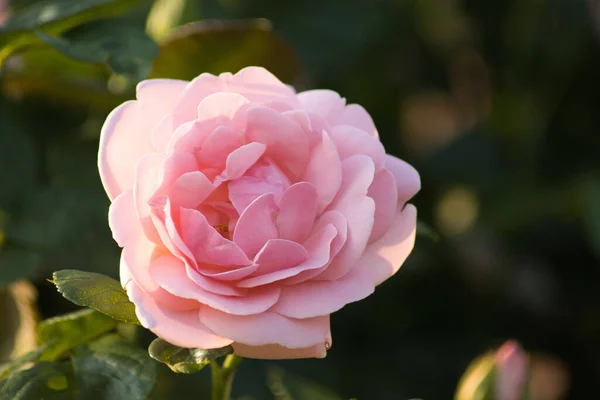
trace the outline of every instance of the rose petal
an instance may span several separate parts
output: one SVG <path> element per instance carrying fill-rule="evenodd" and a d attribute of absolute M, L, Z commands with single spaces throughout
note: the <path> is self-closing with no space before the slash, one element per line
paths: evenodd
<path fill-rule="evenodd" d="M 346 304 L 364 299 L 374 292 L 375 286 L 371 278 L 370 264 L 361 264 L 356 266 L 340 280 L 334 281 L 310 281 L 288 286 L 283 286 L 279 300 L 271 311 L 293 318 L 310 318 L 322 315 L 327 315 L 339 310 Z"/>
<path fill-rule="evenodd" d="M 250 102 L 246 97 L 238 93 L 230 92 L 217 92 L 207 96 L 199 103 L 197 111 L 198 115 L 198 120 L 201 121 L 226 118 L 227 120 L 234 121 L 238 120 L 236 124 L 232 122 L 232 126 L 238 129 L 243 128 L 245 121 L 239 121 L 239 120 L 243 118 L 243 111 L 246 109 Z"/>
<path fill-rule="evenodd" d="M 315 187 L 318 195 L 317 212 L 320 214 L 334 199 L 340 188 L 342 180 L 342 168 L 340 158 L 336 146 L 327 134 L 323 131 L 321 142 L 312 150 L 308 164 L 301 180 L 312 183 Z"/>
<path fill-rule="evenodd" d="M 205 290 L 217 294 L 227 296 L 235 296 L 240 297 L 244 296 L 248 293 L 248 289 L 238 288 L 228 283 L 222 282 L 219 280 L 204 275 L 195 270 L 192 265 L 186 262 L 186 272 L 190 280 L 196 283 L 200 287 Z"/>
<path fill-rule="evenodd" d="M 297 275 L 304 271 L 313 270 L 321 268 L 330 262 L 330 245 L 337 234 L 336 228 L 332 225 L 328 225 L 321 230 L 311 235 L 304 244 L 309 254 L 308 259 L 300 264 L 290 268 L 282 269 L 266 274 L 259 276 L 248 278 L 241 281 L 237 284 L 240 287 L 250 288 L 264 285 L 284 279 L 292 277 Z"/>
<path fill-rule="evenodd" d="M 266 312 L 260 314 L 245 316 L 237 316 L 225 313 L 205 306 L 200 313 L 200 320 L 213 331 L 223 336 L 231 338 L 236 342 L 248 345 L 258 346 L 272 344 L 278 344 L 290 348 L 305 348 L 326 342 L 329 330 L 329 316 L 324 316 L 299 320 L 287 318 L 276 313 Z"/>
<path fill-rule="evenodd" d="M 198 171 L 185 173 L 178 178 L 175 182 L 169 196 L 173 205 L 185 208 L 195 208 L 200 204 L 208 197 L 212 194 L 216 187 L 202 172 Z"/>
<path fill-rule="evenodd" d="M 127 242 L 139 228 L 138 226 L 140 223 L 136 216 L 136 211 L 134 205 L 133 192 L 130 190 L 122 193 L 114 199 L 109 208 L 108 216 L 110 229 L 111 229 L 114 239 L 120 247 L 124 247 Z"/>
<path fill-rule="evenodd" d="M 299 176 L 304 170 L 308 161 L 309 151 L 309 140 L 307 134 L 296 121 L 277 112 L 267 107 L 250 107 L 247 112 L 247 121 L 246 136 L 250 141 L 259 142 L 265 144 L 267 148 L 265 155 L 271 158 L 277 162 L 279 166 L 290 171 L 295 176 Z"/>
<path fill-rule="evenodd" d="M 260 158 L 264 153 L 267 146 L 261 143 L 253 142 L 252 143 L 246 144 L 231 152 L 227 157 L 225 170 L 219 178 L 222 181 L 238 179 L 252 167 Z"/>
<path fill-rule="evenodd" d="M 226 126 L 218 126 L 207 138 L 202 147 L 196 154 L 201 165 L 221 169 L 225 167 L 227 158 L 229 154 L 244 144 L 242 135 L 239 133 Z"/>
<path fill-rule="evenodd" d="M 277 287 L 263 288 L 249 292 L 245 297 L 234 297 L 218 295 L 204 290 L 190 280 L 186 273 L 184 263 L 172 256 L 165 256 L 154 261 L 151 266 L 150 272 L 155 281 L 164 289 L 170 293 L 178 297 L 195 300 L 201 303 L 223 312 L 236 315 L 250 315 L 264 312 L 276 303 L 281 290 Z"/>
<path fill-rule="evenodd" d="M 376 173 L 367 195 L 374 200 L 375 204 L 374 224 L 369 241 L 370 243 L 375 241 L 382 237 L 390 228 L 398 205 L 398 193 L 393 175 L 386 169 L 382 169 Z"/>
<path fill-rule="evenodd" d="M 279 209 L 275 201 L 273 194 L 268 193 L 259 197 L 250 204 L 242 213 L 237 223 L 233 236 L 233 242 L 242 249 L 249 258 L 253 258 L 260 249 L 264 246 L 267 241 L 278 237 L 278 232 L 274 222 L 274 215 Z"/>
<path fill-rule="evenodd" d="M 331 121 L 332 124 L 347 125 L 354 126 L 359 129 L 366 132 L 371 135 L 377 137 L 379 136 L 374 123 L 371 117 L 363 107 L 357 104 L 348 104 L 338 116 Z"/>
<path fill-rule="evenodd" d="M 344 110 L 345 104 L 345 99 L 341 98 L 338 93 L 330 90 L 309 90 L 297 94 L 298 99 L 305 110 L 308 111 L 313 112 L 327 119 L 332 119 L 336 117 Z"/>
<path fill-rule="evenodd" d="M 252 276 L 258 276 L 281 270 L 290 268 L 300 264 L 307 260 L 309 256 L 308 251 L 301 245 L 293 241 L 280 239 L 273 239 L 268 241 L 264 247 L 259 251 L 255 258 L 255 263 L 259 266 Z"/>
<path fill-rule="evenodd" d="M 98 164 L 102 181 L 108 195 L 111 200 L 124 191 L 132 188 L 134 179 L 135 168 L 139 160 L 146 154 L 156 151 L 152 143 L 151 136 L 153 129 L 164 116 L 170 112 L 185 87 L 185 82 L 181 81 L 161 79 L 154 79 L 141 82 L 137 88 L 137 101 L 129 101 L 124 103 L 111 112 L 102 128 L 100 140 Z"/>
<path fill-rule="evenodd" d="M 307 237 L 312 229 L 317 209 L 317 190 L 313 184 L 306 182 L 299 182 L 289 187 L 283 194 L 279 203 L 279 213 L 277 217 L 277 222 L 280 238 L 302 243 Z"/>
<path fill-rule="evenodd" d="M 352 126 L 342 125 L 332 127 L 331 137 L 337 149 L 342 160 L 350 156 L 358 154 L 363 154 L 369 156 L 374 162 L 376 170 L 380 170 L 384 165 L 386 153 L 384 148 L 378 138 L 371 135 L 364 131 Z"/>
<path fill-rule="evenodd" d="M 238 245 L 220 235 L 213 227 L 209 225 L 206 219 L 199 211 L 195 210 L 182 208 L 180 211 L 180 230 L 181 238 L 198 262 L 215 265 L 228 266 L 236 265 L 241 266 L 246 266 L 251 264 L 251 262 Z"/>
<path fill-rule="evenodd" d="M 416 230 L 416 219 L 417 215 L 416 208 L 412 205 L 408 203 L 403 210 L 399 207 L 391 227 L 382 238 L 368 246 L 361 258 L 356 265 L 369 265 L 374 281 L 375 285 L 378 285 L 397 272 L 412 250 L 414 246 Z"/>
<path fill-rule="evenodd" d="M 172 344 L 188 348 L 192 348 L 196 347 L 208 349 L 213 348 L 220 348 L 231 344 L 232 340 L 217 335 L 206 327 L 199 319 L 197 310 L 183 311 L 172 310 L 158 304 L 134 282 L 130 282 L 126 288 L 129 298 L 136 306 L 136 314 L 143 326 L 149 329 L 157 335 Z"/>
<path fill-rule="evenodd" d="M 385 168 L 389 170 L 395 178 L 398 189 L 398 201 L 403 205 L 415 195 L 419 191 L 421 186 L 419 173 L 412 166 L 402 160 L 390 155 L 386 155 Z"/>

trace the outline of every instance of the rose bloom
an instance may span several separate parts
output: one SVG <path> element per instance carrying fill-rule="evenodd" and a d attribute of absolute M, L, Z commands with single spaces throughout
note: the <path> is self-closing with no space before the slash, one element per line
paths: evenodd
<path fill-rule="evenodd" d="M 127 291 L 142 325 L 170 343 L 184 347 L 216 348 L 231 345 L 239 356 L 268 359 L 323 357 L 332 343 L 329 314 L 374 292 L 374 288 L 396 272 L 413 248 L 416 228 L 416 208 L 405 203 L 420 189 L 420 176 L 410 165 L 385 153 L 372 119 L 360 105 L 349 104 L 334 91 L 316 90 L 297 93 L 263 68 L 248 67 L 233 75 L 227 72 L 217 76 L 205 73 L 190 82 L 165 79 L 146 80 L 137 86 L 137 100 L 124 103 L 109 115 L 100 134 L 99 166 L 102 182 L 110 199 L 109 222 L 115 239 L 123 249 L 120 266 L 121 283 Z"/>

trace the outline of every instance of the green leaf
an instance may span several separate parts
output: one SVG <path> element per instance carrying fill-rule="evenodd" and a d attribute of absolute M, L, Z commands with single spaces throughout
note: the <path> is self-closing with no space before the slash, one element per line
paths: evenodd
<path fill-rule="evenodd" d="M 295 83 L 300 79 L 301 71 L 300 61 L 294 50 L 282 39 L 273 32 L 270 23 L 265 20 L 227 22 L 217 21 L 203 21 L 186 25 L 176 30 L 161 43 L 158 57 L 155 61 L 151 77 L 156 78 L 168 78 L 190 80 L 194 78 L 201 72 L 207 72 L 217 74 L 224 72 L 235 72 L 250 65 L 261 66 L 265 67 L 283 81 L 289 83 Z"/>
<path fill-rule="evenodd" d="M 288 374 L 278 367 L 270 367 L 267 373 L 268 386 L 275 397 L 281 400 L 342 400 L 342 398 L 329 389 L 306 379 Z"/>
<path fill-rule="evenodd" d="M 171 344 L 159 338 L 151 343 L 148 349 L 150 356 L 156 360 L 167 365 L 173 371 L 179 373 L 194 373 L 199 371 L 216 359 L 233 353 L 233 348 L 229 346 L 217 349 L 183 348 Z"/>
<path fill-rule="evenodd" d="M 4 363 L 0 365 L 0 381 L 6 377 L 16 371 L 20 369 L 27 364 L 38 361 L 43 353 L 47 348 L 47 346 L 42 346 L 37 349 L 25 354 L 17 359 Z"/>
<path fill-rule="evenodd" d="M 29 369 L 12 374 L 4 381 L 0 387 L 0 399 L 5 400 L 31 400 L 35 399 L 54 400 L 75 400 L 75 388 L 73 384 L 73 372 L 70 363 L 61 363 L 41 362 Z"/>
<path fill-rule="evenodd" d="M 194 0 L 155 0 L 147 19 L 147 31 L 152 38 L 156 40 L 160 40 L 169 34 L 175 28 L 194 21 L 200 20 L 202 15 L 201 2 Z"/>
<path fill-rule="evenodd" d="M 8 23 L 0 27 L 0 66 L 5 58 L 17 49 L 30 44 L 39 43 L 35 30 L 41 30 L 53 34 L 58 34 L 71 28 L 93 20 L 117 14 L 124 11 L 140 0 L 46 0 L 33 3 L 12 16 Z"/>
<path fill-rule="evenodd" d="M 97 310 L 117 320 L 129 323 L 140 324 L 135 313 L 135 305 L 129 301 L 128 297 L 124 289 L 120 286 L 119 282 L 107 276 L 95 273 L 75 270 L 64 270 L 53 273 L 53 282 L 56 286 L 59 292 L 66 298 L 76 304 L 92 308 Z"/>
<path fill-rule="evenodd" d="M 38 336 L 40 344 L 46 344 L 48 347 L 43 353 L 40 359 L 46 361 L 53 361 L 59 358 L 67 351 L 98 337 L 103 334 L 115 329 L 117 321 L 103 314 L 91 309 L 84 309 L 72 313 L 52 318 L 41 322 L 38 327 Z"/>
<path fill-rule="evenodd" d="M 146 399 L 152 390 L 156 381 L 157 367 L 144 350 L 133 346 L 115 334 L 106 336 L 87 346 L 82 346 L 77 349 L 72 359 L 78 389 L 83 393 L 93 394 L 93 399 L 100 399 L 113 400 L 117 399 L 140 400 Z"/>
<path fill-rule="evenodd" d="M 112 19 L 108 20 L 100 20 L 92 22 L 69 31 L 64 37 L 54 37 L 37 30 L 37 35 L 42 41 L 51 46 L 63 54 L 80 61 L 95 64 L 106 63 L 112 71 L 137 82 L 147 77 L 152 68 L 152 62 L 158 53 L 158 46 L 147 36 L 142 27 L 123 19 Z"/>

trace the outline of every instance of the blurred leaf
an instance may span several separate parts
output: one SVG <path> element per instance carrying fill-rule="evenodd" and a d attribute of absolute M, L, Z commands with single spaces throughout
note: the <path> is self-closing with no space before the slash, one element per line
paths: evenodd
<path fill-rule="evenodd" d="M 196 0 L 155 0 L 147 19 L 147 33 L 155 40 L 160 40 L 170 33 L 174 29 L 182 25 L 201 19 L 201 2 Z"/>
<path fill-rule="evenodd" d="M 36 325 L 39 318 L 37 307 L 37 290 L 30 282 L 24 281 L 18 281 L 3 289 L 0 288 L 0 334 L 0 361 L 16 358 L 37 348 Z"/>
<path fill-rule="evenodd" d="M 473 360 L 461 378 L 455 396 L 455 400 L 495 400 L 495 365 L 496 357 L 492 351 Z"/>
<path fill-rule="evenodd" d="M 303 378 L 291 375 L 285 372 L 281 368 L 275 367 L 271 367 L 268 371 L 267 375 L 268 385 L 276 400 L 342 400 L 342 398 L 329 389 Z"/>
<path fill-rule="evenodd" d="M 101 313 L 91 309 L 84 309 L 75 312 L 45 320 L 40 323 L 38 327 L 38 335 L 40 343 L 49 345 L 41 357 L 41 360 L 48 361 L 53 361 L 57 359 L 67 351 L 79 345 L 86 343 L 99 336 L 116 328 L 117 321 Z"/>
<path fill-rule="evenodd" d="M 110 93 L 107 84 L 110 72 L 105 66 L 85 63 L 73 59 L 62 54 L 55 49 L 50 47 L 29 50 L 11 57 L 4 65 L 3 78 L 1 82 L 3 92 L 9 97 L 13 98 L 34 97 L 76 107 L 91 107 L 103 110 L 110 110 L 128 98 L 120 93 Z"/>
<path fill-rule="evenodd" d="M 75 400 L 75 388 L 73 384 L 73 372 L 70 363 L 61 363 L 41 362 L 29 369 L 10 375 L 5 381 L 1 382 L 0 391 L 0 399 L 13 400 L 31 400 L 35 399 L 54 400 Z"/>
<path fill-rule="evenodd" d="M 142 400 L 147 398 L 154 386 L 157 373 L 155 364 L 144 350 L 133 346 L 115 334 L 106 336 L 91 344 L 77 348 L 72 360 L 78 389 L 91 400 L 101 399 L 110 400 L 122 399 L 133 400 Z"/>
<path fill-rule="evenodd" d="M 173 345 L 157 337 L 149 346 L 148 351 L 151 357 L 160 362 L 165 364 L 173 371 L 179 373 L 186 373 L 186 374 L 198 372 L 213 361 L 219 358 L 233 353 L 233 348 L 229 346 L 217 349 L 183 348 Z"/>
<path fill-rule="evenodd" d="M 0 66 L 8 55 L 23 46 L 34 43 L 39 41 L 34 31 L 40 29 L 52 34 L 58 34 L 68 29 L 96 19 L 117 14 L 124 11 L 139 0 L 45 0 L 31 4 L 12 16 L 8 23 L 0 27 Z"/>
<path fill-rule="evenodd" d="M 21 201 L 23 197 L 29 192 L 35 181 L 35 175 L 38 162 L 36 152 L 35 143 L 32 138 L 26 130 L 26 127 L 17 120 L 15 111 L 8 102 L 0 98 L 0 208 L 10 207 L 12 205 Z"/>
<path fill-rule="evenodd" d="M 33 277 L 42 263 L 43 260 L 40 254 L 33 250 L 18 247 L 10 245 L 6 245 L 0 248 L 0 287 L 20 279 Z"/>
<path fill-rule="evenodd" d="M 104 275 L 94 273 L 75 270 L 64 270 L 53 273 L 53 282 L 56 286 L 59 292 L 66 298 L 76 304 L 95 309 L 117 320 L 129 323 L 140 324 L 135 313 L 135 307 L 133 303 L 129 301 L 127 294 L 118 281 Z"/>
<path fill-rule="evenodd" d="M 25 366 L 26 364 L 38 361 L 45 350 L 46 350 L 47 346 L 42 346 L 37 349 L 25 354 L 18 358 L 2 364 L 0 366 L 0 380 Z"/>
<path fill-rule="evenodd" d="M 159 54 L 153 65 L 152 78 L 167 78 L 191 80 L 203 72 L 217 74 L 225 72 L 230 72 L 234 73 L 243 68 L 251 65 L 265 67 L 285 83 L 294 83 L 300 78 L 301 70 L 300 60 L 294 50 L 284 41 L 274 33 L 269 22 L 264 20 L 225 22 L 219 21 L 205 21 L 189 24 L 178 29 L 166 38 L 160 45 Z"/>
<path fill-rule="evenodd" d="M 64 54 L 79 61 L 95 64 L 106 63 L 113 72 L 125 76 L 135 82 L 142 80 L 149 74 L 152 68 L 152 63 L 158 52 L 156 44 L 147 36 L 142 27 L 139 27 L 127 20 L 112 19 L 108 20 L 98 20 L 76 28 L 68 32 L 62 37 L 56 37 L 37 31 L 38 35 L 42 41 Z"/>

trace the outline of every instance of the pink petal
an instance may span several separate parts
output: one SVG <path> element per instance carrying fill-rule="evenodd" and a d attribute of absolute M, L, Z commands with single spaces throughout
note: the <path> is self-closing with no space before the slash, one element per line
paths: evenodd
<path fill-rule="evenodd" d="M 234 265 L 243 266 L 250 265 L 251 262 L 238 245 L 220 235 L 213 227 L 209 225 L 206 219 L 199 211 L 195 210 L 182 208 L 180 211 L 180 233 L 182 239 L 198 262 L 215 265 L 228 266 Z"/>
<path fill-rule="evenodd" d="M 217 187 L 201 172 L 196 171 L 185 173 L 176 180 L 172 188 L 169 196 L 173 205 L 178 207 L 189 208 L 195 208 L 205 200 L 209 196 L 210 196 Z"/>
<path fill-rule="evenodd" d="M 237 316 L 225 313 L 205 306 L 200 313 L 200 320 L 213 331 L 223 336 L 228 337 L 239 343 L 255 346 L 277 344 L 290 348 L 305 348 L 326 342 L 329 331 L 329 316 L 325 316 L 300 320 L 287 318 L 276 313 L 268 312 L 246 316 Z"/>
<path fill-rule="evenodd" d="M 278 232 L 274 222 L 274 215 L 279 209 L 275 201 L 273 194 L 268 193 L 259 197 L 246 208 L 241 215 L 237 223 L 233 236 L 233 242 L 242 249 L 249 258 L 253 258 L 260 249 L 264 246 L 267 241 L 278 237 Z"/>
<path fill-rule="evenodd" d="M 128 241 L 121 254 L 120 265 L 122 284 L 126 284 L 128 279 L 133 279 L 145 292 L 152 292 L 159 289 L 159 287 L 150 276 L 149 271 L 150 265 L 152 261 L 152 256 L 156 248 L 155 244 L 151 242 L 142 234 L 141 230 L 137 230 L 133 236 Z"/>
<path fill-rule="evenodd" d="M 158 185 L 158 172 L 160 164 L 160 155 L 157 153 L 149 153 L 142 158 L 137 165 L 133 190 L 133 199 L 136 212 L 146 236 L 153 242 L 158 242 L 158 236 L 150 216 L 150 211 L 149 201 L 153 193 L 156 189 Z"/>
<path fill-rule="evenodd" d="M 305 271 L 318 269 L 323 267 L 330 262 L 330 247 L 331 243 L 337 234 L 336 228 L 332 225 L 328 225 L 321 230 L 311 235 L 304 244 L 309 254 L 309 258 L 305 261 L 293 267 L 279 270 L 263 275 L 245 279 L 236 284 L 240 287 L 250 288 L 264 285 L 295 276 Z"/>
<path fill-rule="evenodd" d="M 120 247 L 124 247 L 125 245 L 135 232 L 139 230 L 140 221 L 136 218 L 136 211 L 134 206 L 133 193 L 130 189 L 127 191 L 122 193 L 114 199 L 109 208 L 108 216 L 110 229 L 111 229 L 114 239 Z"/>
<path fill-rule="evenodd" d="M 143 326 L 149 329 L 158 336 L 175 345 L 189 348 L 198 347 L 207 349 L 224 347 L 232 343 L 232 340 L 217 335 L 205 326 L 199 319 L 197 310 L 183 311 L 178 311 L 166 308 L 155 302 L 151 296 L 147 294 L 138 286 L 134 282 L 130 282 L 126 288 L 130 299 L 136 306 L 136 314 Z"/>
<path fill-rule="evenodd" d="M 367 195 L 375 201 L 375 209 L 373 229 L 369 241 L 370 243 L 375 241 L 382 237 L 391 226 L 398 203 L 398 193 L 393 175 L 386 169 L 382 169 L 376 173 Z"/>
<path fill-rule="evenodd" d="M 421 188 L 420 177 L 417 171 L 410 165 L 402 160 L 390 155 L 386 155 L 385 166 L 392 174 L 395 178 L 398 189 L 398 201 L 404 204 L 414 196 Z"/>
<path fill-rule="evenodd" d="M 289 286 L 283 286 L 279 302 L 270 310 L 285 316 L 293 318 L 310 318 L 322 315 L 327 315 L 339 310 L 346 304 L 364 299 L 374 292 L 375 286 L 371 278 L 370 265 L 356 265 L 346 276 L 336 281 L 309 281 Z"/>
<path fill-rule="evenodd" d="M 317 190 L 313 184 L 306 182 L 300 182 L 291 186 L 286 190 L 281 198 L 279 205 L 280 212 L 277 218 L 277 222 L 279 230 L 279 238 L 286 239 L 297 242 L 301 242 L 305 240 L 312 229 L 317 209 Z"/>
<path fill-rule="evenodd" d="M 403 210 L 399 207 L 391 227 L 382 238 L 375 242 L 368 245 L 362 257 L 356 264 L 359 265 L 368 265 L 373 276 L 375 285 L 378 285 L 397 272 L 412 250 L 414 246 L 416 230 L 416 218 L 417 214 L 416 209 L 413 205 L 407 204 Z"/>
<path fill-rule="evenodd" d="M 249 290 L 235 287 L 232 285 L 204 275 L 195 270 L 189 263 L 186 263 L 186 271 L 188 278 L 198 285 L 201 288 L 205 290 L 219 295 L 243 297 L 247 295 L 248 291 Z"/>
<path fill-rule="evenodd" d="M 243 111 L 246 109 L 250 102 L 247 98 L 240 94 L 231 92 L 218 92 L 207 96 L 199 103 L 197 111 L 199 121 L 203 121 L 224 118 L 233 121 L 237 120 L 243 117 Z M 237 125 L 232 125 L 238 128 L 243 128 L 243 122 Z"/>
<path fill-rule="evenodd" d="M 187 81 L 168 79 L 151 79 L 140 82 L 136 88 L 136 97 L 141 103 L 143 112 L 149 124 L 154 125 L 174 108 L 180 98 L 188 83 Z"/>
<path fill-rule="evenodd" d="M 386 153 L 384 148 L 378 138 L 371 135 L 366 132 L 352 126 L 342 125 L 337 125 L 332 130 L 331 137 L 339 153 L 340 158 L 343 159 L 356 154 L 363 154 L 369 156 L 373 161 L 375 165 L 375 169 L 379 170 L 384 167 Z"/>
<path fill-rule="evenodd" d="M 203 73 L 189 82 L 187 85 L 174 109 L 174 121 L 176 126 L 195 120 L 197 117 L 197 107 L 203 99 L 209 95 L 217 92 L 224 91 L 225 85 L 223 81 L 218 77 L 208 73 Z"/>
<path fill-rule="evenodd" d="M 347 241 L 337 256 L 333 259 L 331 264 L 323 274 L 319 275 L 319 279 L 328 280 L 336 280 L 345 275 L 363 252 L 368 242 L 374 222 L 375 202 L 366 195 L 374 177 L 374 166 L 372 161 L 369 157 L 362 155 L 355 155 L 345 159 L 342 163 L 343 171 L 343 177 L 342 186 L 335 201 L 329 208 L 339 212 L 346 218 L 348 225 Z"/>
<path fill-rule="evenodd" d="M 328 346 L 324 343 L 305 348 L 291 349 L 283 346 L 277 345 L 250 346 L 239 343 L 233 343 L 234 353 L 241 357 L 253 359 L 283 360 L 292 359 L 319 358 L 325 358 Z"/>
<path fill-rule="evenodd" d="M 226 126 L 218 126 L 208 137 L 200 150 L 196 152 L 197 158 L 201 165 L 208 166 L 221 169 L 225 167 L 227 158 L 229 154 L 244 144 L 242 135 L 239 133 Z"/>
<path fill-rule="evenodd" d="M 189 122 L 179 125 L 172 134 L 167 145 L 166 150 L 166 154 L 179 153 L 189 153 L 193 154 L 197 151 L 200 150 L 209 136 L 220 124 L 214 121 L 200 121 L 194 120 Z"/>
<path fill-rule="evenodd" d="M 357 104 L 348 104 L 338 117 L 333 119 L 332 124 L 347 125 L 354 126 L 359 129 L 366 132 L 371 135 L 377 137 L 379 136 L 374 123 L 371 117 L 363 107 Z"/>
<path fill-rule="evenodd" d="M 102 182 L 108 195 L 111 200 L 115 198 L 121 193 L 133 187 L 136 163 L 145 155 L 155 151 L 150 140 L 151 128 L 144 123 L 144 117 L 141 113 L 139 101 L 127 101 L 112 111 L 107 118 L 102 128 L 100 138 L 98 165 Z"/>
<path fill-rule="evenodd" d="M 342 180 L 342 169 L 339 155 L 336 146 L 327 134 L 323 131 L 321 142 L 312 150 L 308 164 L 301 180 L 312 183 L 316 188 L 318 196 L 317 211 L 319 214 L 332 202 L 339 190 Z"/>
<path fill-rule="evenodd" d="M 166 151 L 168 143 L 176 127 L 174 123 L 172 114 L 167 114 L 160 120 L 154 128 L 152 132 L 151 137 L 152 143 L 157 152 L 163 155 Z"/>
<path fill-rule="evenodd" d="M 238 267 L 236 266 L 229 270 L 222 271 L 209 268 L 203 268 L 203 265 L 200 265 L 199 272 L 204 276 L 208 278 L 215 279 L 219 281 L 235 281 L 243 279 L 252 274 L 260 267 L 256 264 L 252 264 L 244 267 Z"/>
<path fill-rule="evenodd" d="M 330 90 L 310 90 L 299 93 L 297 96 L 304 110 L 316 113 L 316 114 L 320 115 L 326 119 L 331 119 L 336 117 L 344 110 L 345 104 L 345 99 L 341 98 L 338 93 Z"/>
<path fill-rule="evenodd" d="M 276 101 L 285 103 L 293 106 L 297 106 L 294 90 L 290 87 L 284 84 L 270 72 L 261 67 L 246 67 L 234 75 L 230 75 L 222 74 L 222 79 L 225 79 L 228 90 L 234 92 L 242 94 L 254 103 L 261 103 L 268 104 Z"/>
<path fill-rule="evenodd" d="M 112 111 L 105 121 L 101 132 L 98 163 L 102 182 L 111 200 L 123 191 L 132 189 L 136 164 L 147 153 L 156 152 L 151 140 L 151 134 L 154 127 L 165 115 L 169 113 L 185 87 L 185 82 L 172 80 L 160 80 L 156 79 L 142 82 L 137 87 L 137 101 L 130 101 L 126 102 Z"/>
<path fill-rule="evenodd" d="M 259 266 L 253 275 L 258 276 L 293 267 L 302 263 L 307 260 L 309 255 L 307 250 L 301 245 L 292 241 L 280 239 L 273 239 L 268 241 L 264 247 L 259 251 L 255 258 L 255 263 Z"/>
<path fill-rule="evenodd" d="M 263 143 L 253 142 L 242 146 L 232 152 L 227 157 L 225 171 L 219 179 L 223 181 L 228 180 L 232 180 L 240 178 L 250 168 L 257 162 L 264 153 L 266 149 L 266 147 Z"/>
<path fill-rule="evenodd" d="M 152 276 L 159 285 L 170 293 L 178 297 L 195 300 L 201 303 L 223 312 L 236 315 L 248 315 L 260 313 L 265 311 L 275 304 L 279 297 L 280 289 L 275 287 L 253 290 L 243 297 L 234 297 L 218 295 L 209 291 L 204 290 L 197 285 L 187 277 L 184 263 L 172 256 L 165 256 L 154 261 L 150 272 Z"/>
<path fill-rule="evenodd" d="M 309 151 L 309 143 L 308 134 L 302 130 L 301 126 L 296 121 L 277 112 L 267 107 L 250 107 L 247 112 L 247 124 L 246 135 L 249 140 L 262 143 L 268 146 L 265 155 L 272 158 L 283 168 L 288 170 L 295 176 L 299 176 L 304 170 L 308 161 Z"/>

